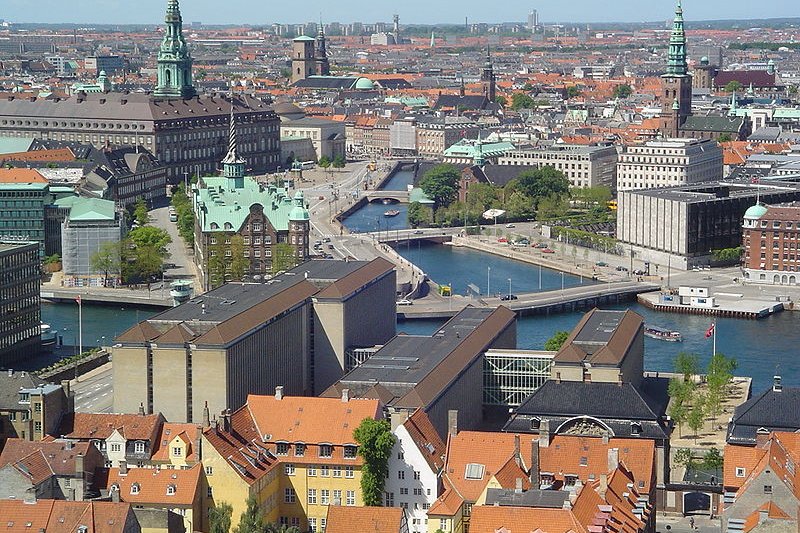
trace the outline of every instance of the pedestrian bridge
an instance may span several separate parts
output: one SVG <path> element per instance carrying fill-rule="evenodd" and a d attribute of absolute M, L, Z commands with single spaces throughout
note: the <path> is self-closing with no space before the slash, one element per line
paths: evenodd
<path fill-rule="evenodd" d="M 409 195 L 408 191 L 375 190 L 367 192 L 365 196 L 368 202 L 399 203 L 409 203 Z"/>

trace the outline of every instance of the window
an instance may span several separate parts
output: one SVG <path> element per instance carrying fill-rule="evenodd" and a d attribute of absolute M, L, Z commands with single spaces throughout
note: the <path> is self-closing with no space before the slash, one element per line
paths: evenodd
<path fill-rule="evenodd" d="M 139 494 L 140 486 L 138 483 L 134 483 L 131 487 L 130 491 L 131 495 L 135 495 Z"/>
<path fill-rule="evenodd" d="M 352 459 L 356 458 L 357 454 L 357 447 L 355 446 L 345 446 L 344 449 L 344 457 L 348 459 Z"/>
<path fill-rule="evenodd" d="M 327 489 L 321 489 L 320 500 L 321 505 L 329 505 L 330 501 L 330 491 Z"/>
<path fill-rule="evenodd" d="M 385 492 L 385 501 L 386 507 L 394 507 L 394 493 L 392 492 Z"/>
<path fill-rule="evenodd" d="M 294 489 L 292 488 L 286 488 L 285 491 L 285 500 L 284 498 L 285 503 L 295 503 L 296 501 L 296 494 Z"/>
<path fill-rule="evenodd" d="M 289 445 L 286 443 L 277 443 L 276 448 L 276 454 L 279 455 L 283 456 L 288 455 Z"/>
<path fill-rule="evenodd" d="M 172 447 L 172 455 L 175 457 L 181 457 L 183 454 L 183 449 L 180 447 L 175 446 L 177 447 Z"/>
<path fill-rule="evenodd" d="M 325 531 L 326 527 L 326 518 L 320 518 L 320 531 L 323 532 Z"/>
<path fill-rule="evenodd" d="M 346 466 L 345 469 L 345 478 L 354 478 L 354 470 L 352 466 Z"/>
<path fill-rule="evenodd" d="M 173 484 L 169 484 L 171 485 L 168 485 L 166 493 L 168 496 L 175 495 L 176 491 L 176 486 Z"/>
<path fill-rule="evenodd" d="M 414 471 L 413 474 L 414 480 L 420 480 L 420 472 L 418 471 Z"/>
<path fill-rule="evenodd" d="M 338 478 L 342 477 L 342 473 L 341 466 L 336 465 L 332 467 L 332 475 L 334 478 Z"/>
<path fill-rule="evenodd" d="M 735 472 L 735 476 L 739 478 L 744 478 L 746 473 L 746 469 L 742 467 L 736 467 Z"/>
<path fill-rule="evenodd" d="M 588 457 L 586 456 L 581 456 L 580 458 L 579 465 L 584 467 L 588 466 Z"/>
<path fill-rule="evenodd" d="M 482 464 L 470 463 L 466 465 L 465 476 L 466 479 L 481 480 L 483 477 L 485 466 Z"/>
<path fill-rule="evenodd" d="M 39 432 L 43 431 L 42 430 L 42 425 L 41 421 L 35 421 L 34 424 L 34 431 Z"/>
<path fill-rule="evenodd" d="M 402 495 L 408 495 L 408 488 L 402 487 L 399 490 L 399 494 Z"/>
<path fill-rule="evenodd" d="M 213 475 L 213 467 L 211 466 L 207 466 L 206 465 L 205 470 L 206 475 Z"/>
<path fill-rule="evenodd" d="M 317 503 L 317 493 L 316 489 L 308 489 L 307 494 L 307 498 L 308 504 L 313 505 Z"/>
<path fill-rule="evenodd" d="M 136 441 L 134 444 L 134 452 L 137 454 L 141 454 L 145 453 L 145 443 L 142 441 Z"/>
<path fill-rule="evenodd" d="M 321 465 L 323 466 L 320 466 L 320 475 L 323 477 L 329 477 L 330 473 L 329 467 L 325 465 Z"/>
<path fill-rule="evenodd" d="M 764 494 L 772 494 L 773 490 L 772 489 L 772 485 L 765 485 L 764 484 L 763 489 Z"/>
<path fill-rule="evenodd" d="M 346 493 L 346 505 L 349 506 L 354 506 L 355 504 L 355 491 L 351 490 L 347 490 Z"/>
<path fill-rule="evenodd" d="M 207 487 L 207 496 L 208 498 L 212 498 L 213 496 L 213 490 L 211 486 Z"/>
<path fill-rule="evenodd" d="M 309 477 L 315 477 L 316 475 L 317 470 L 316 469 L 316 465 L 309 465 L 307 469 L 307 473 Z"/>
<path fill-rule="evenodd" d="M 290 476 L 295 475 L 295 465 L 290 463 L 286 463 L 288 464 L 285 464 L 285 474 Z"/>
<path fill-rule="evenodd" d="M 341 505 L 342 501 L 342 491 L 340 490 L 333 490 L 333 502 L 331 502 L 335 505 Z"/>
<path fill-rule="evenodd" d="M 301 457 L 304 456 L 306 446 L 304 445 L 306 444 L 296 444 L 295 447 L 295 456 Z"/>
<path fill-rule="evenodd" d="M 398 472 L 398 479 L 403 480 L 405 479 L 405 472 L 401 470 L 399 471 Z"/>
<path fill-rule="evenodd" d="M 320 457 L 332 457 L 332 445 L 327 444 L 324 444 L 320 445 L 320 451 L 319 453 Z"/>
<path fill-rule="evenodd" d="M 120 452 L 121 450 L 121 444 L 117 443 L 112 443 L 110 446 L 110 451 L 113 452 Z"/>
<path fill-rule="evenodd" d="M 423 494 L 423 492 L 421 488 L 414 488 L 413 490 L 413 494 L 416 496 L 422 496 Z"/>
<path fill-rule="evenodd" d="M 310 533 L 316 533 L 317 529 L 317 519 L 315 518 L 309 518 L 308 521 L 308 528 Z"/>

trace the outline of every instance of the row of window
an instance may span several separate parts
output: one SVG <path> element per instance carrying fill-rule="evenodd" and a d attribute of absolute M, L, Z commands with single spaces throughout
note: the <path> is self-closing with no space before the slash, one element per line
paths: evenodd
<path fill-rule="evenodd" d="M 356 459 L 358 447 L 354 445 L 345 445 L 343 448 L 343 456 L 347 459 Z M 329 444 L 319 444 L 319 457 L 327 458 L 332 457 L 333 451 L 333 446 Z M 291 445 L 288 443 L 280 442 L 276 444 L 276 455 L 281 456 L 285 456 L 289 455 Z M 298 457 L 302 457 L 306 455 L 307 445 L 302 443 L 296 443 L 294 446 L 294 455 Z"/>
<path fill-rule="evenodd" d="M 319 490 L 319 500 L 317 496 L 318 492 L 317 489 L 307 489 L 307 503 L 310 505 L 338 505 L 355 506 L 356 502 L 356 494 L 354 490 L 345 490 L 345 500 L 342 500 L 343 490 L 336 490 L 323 489 Z M 296 498 L 295 490 L 290 488 L 286 488 L 284 503 L 296 503 Z"/>
<path fill-rule="evenodd" d="M 344 478 L 354 478 L 354 466 L 330 465 L 310 465 L 306 467 L 307 476 L 312 477 L 316 477 L 319 469 L 319 477 L 326 477 L 341 478 L 344 472 Z M 289 476 L 294 476 L 296 473 L 296 468 L 294 464 L 290 463 L 286 463 L 284 466 L 284 473 Z"/>

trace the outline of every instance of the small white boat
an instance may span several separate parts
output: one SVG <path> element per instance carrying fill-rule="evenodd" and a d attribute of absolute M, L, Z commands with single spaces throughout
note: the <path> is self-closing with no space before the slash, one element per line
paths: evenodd
<path fill-rule="evenodd" d="M 671 342 L 682 342 L 682 336 L 680 332 L 654 326 L 645 325 L 644 334 L 645 336 L 656 339 Z"/>
<path fill-rule="evenodd" d="M 51 350 L 55 347 L 57 338 L 56 332 L 52 329 L 50 325 L 41 322 L 40 327 L 41 347 L 45 350 Z"/>

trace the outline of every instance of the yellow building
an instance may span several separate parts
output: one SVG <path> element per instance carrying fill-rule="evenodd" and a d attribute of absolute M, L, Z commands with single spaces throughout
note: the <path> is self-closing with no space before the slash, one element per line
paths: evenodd
<path fill-rule="evenodd" d="M 266 520 L 298 527 L 304 531 L 324 531 L 329 505 L 363 506 L 360 484 L 363 461 L 357 454 L 358 447 L 352 432 L 365 418 L 380 419 L 381 407 L 379 400 L 351 399 L 347 391 L 339 398 L 284 397 L 282 388 L 278 387 L 274 396 L 249 396 L 246 405 L 230 415 L 224 415 L 221 423 L 208 427 L 203 434 L 203 464 L 214 503 L 227 502 L 233 506 L 232 526 L 236 526 L 249 496 L 255 497 L 262 506 Z"/>

